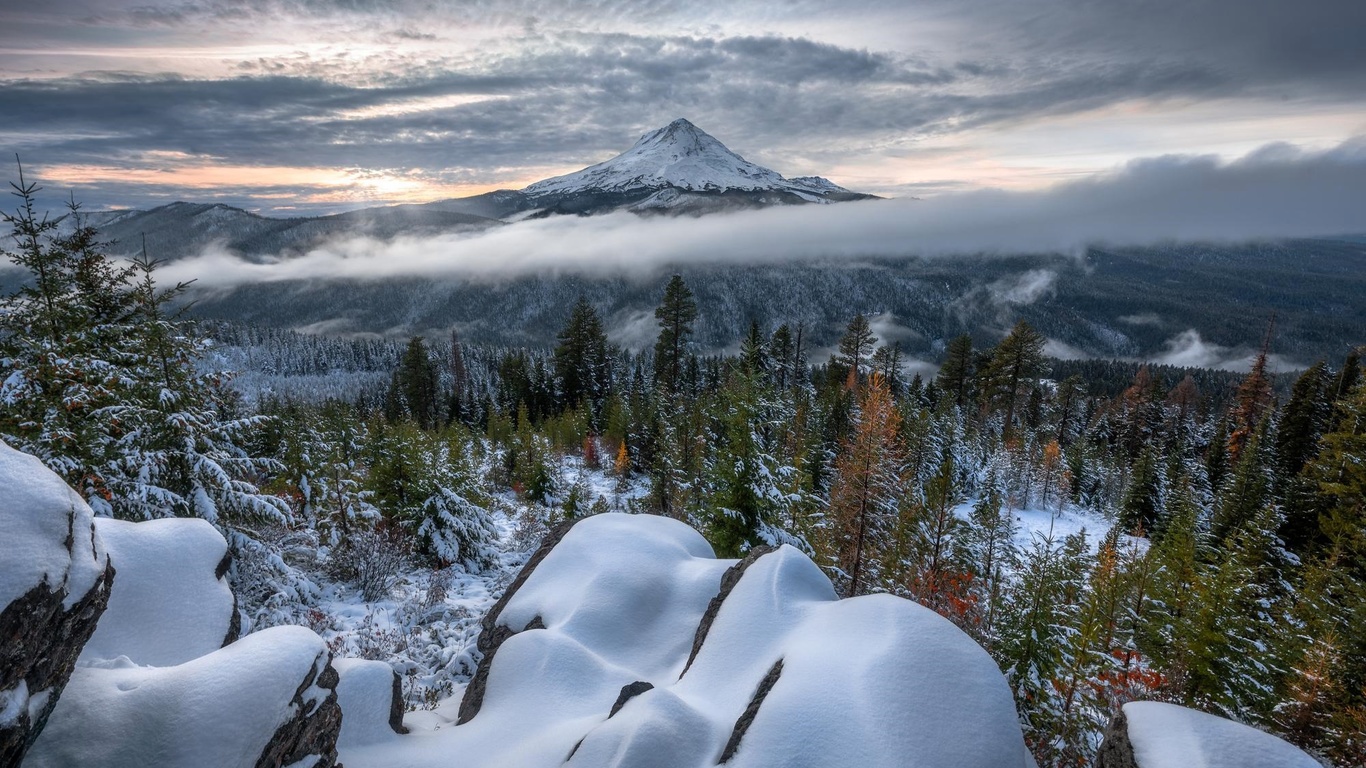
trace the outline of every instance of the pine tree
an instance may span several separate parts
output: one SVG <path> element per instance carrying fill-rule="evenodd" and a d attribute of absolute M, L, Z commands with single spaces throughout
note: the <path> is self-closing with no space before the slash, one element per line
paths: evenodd
<path fill-rule="evenodd" d="M 611 362 L 607 339 L 595 309 L 585 298 L 581 297 L 572 310 L 565 328 L 558 334 L 558 344 L 554 352 L 554 367 L 561 397 L 560 410 L 586 405 L 591 410 L 593 423 L 598 423 L 606 399 L 611 389 Z"/>
<path fill-rule="evenodd" d="M 769 351 L 772 362 L 771 380 L 776 388 L 781 391 L 785 390 L 792 384 L 796 383 L 798 374 L 796 359 L 796 348 L 791 330 L 787 324 L 782 324 L 774 332 L 769 341 Z"/>
<path fill-rule="evenodd" d="M 825 549 L 833 558 L 838 579 L 846 595 L 853 596 L 867 591 L 879 581 L 877 562 L 886 536 L 896 518 L 904 481 L 903 470 L 904 459 L 897 435 L 900 417 L 880 376 L 874 375 L 862 395 L 854 432 L 846 441 L 836 463 L 834 481 L 830 491 L 830 527 Z"/>
<path fill-rule="evenodd" d="M 979 372 L 980 387 L 984 408 L 989 413 L 1004 412 L 1002 439 L 1008 443 L 1015 430 L 1017 413 L 1021 410 L 1021 401 L 1029 395 L 1040 377 L 1046 373 L 1046 360 L 1043 353 L 1046 338 L 1021 320 L 993 351 L 988 363 Z"/>
<path fill-rule="evenodd" d="M 752 376 L 764 375 L 769 371 L 770 363 L 769 353 L 766 347 L 764 338 L 760 331 L 757 321 L 751 321 L 748 333 L 741 343 L 740 364 L 747 373 Z"/>
<path fill-rule="evenodd" d="M 1228 437 L 1228 447 L 1230 462 L 1236 466 L 1241 458 L 1242 451 L 1252 439 L 1271 407 L 1273 402 L 1271 382 L 1267 374 L 1267 343 L 1255 358 L 1251 370 L 1240 386 L 1230 416 L 1232 427 Z M 1268 330 L 1268 344 L 1270 337 L 1270 330 Z"/>
<path fill-rule="evenodd" d="M 902 360 L 901 343 L 897 341 L 880 347 L 875 350 L 870 360 L 870 366 L 872 370 L 876 371 L 885 379 L 893 397 L 899 397 L 904 387 L 901 370 Z"/>
<path fill-rule="evenodd" d="M 432 429 L 437 425 L 438 385 L 437 372 L 422 337 L 412 337 L 408 342 L 399 366 L 394 375 L 393 388 L 397 399 L 403 403 L 407 414 L 423 429 Z"/>
<path fill-rule="evenodd" d="M 954 338 L 949 342 L 944 360 L 937 376 L 936 381 L 940 390 L 950 396 L 959 408 L 965 408 L 972 398 L 971 385 L 974 374 L 974 360 L 972 336 L 964 334 Z"/>
<path fill-rule="evenodd" d="M 837 360 L 840 365 L 845 368 L 853 381 L 861 381 L 870 368 L 871 356 L 878 339 L 872 332 L 867 318 L 861 312 L 851 320 L 839 342 Z"/>
<path fill-rule="evenodd" d="M 697 317 L 697 308 L 691 292 L 679 275 L 674 275 L 666 286 L 663 298 L 655 313 L 661 329 L 655 347 L 655 383 L 665 392 L 671 394 L 677 392 L 684 369 L 688 338 L 692 332 L 692 323 Z"/>
<path fill-rule="evenodd" d="M 976 630 L 972 633 L 989 649 L 997 638 L 995 626 L 1003 605 L 1010 574 L 1017 567 L 1018 551 L 1014 542 L 1017 526 L 1013 513 L 1004 507 L 1002 496 L 993 474 L 986 482 L 984 492 L 974 505 L 965 538 L 966 557 L 974 574 L 973 587 L 977 594 L 975 605 L 978 617 L 971 625 Z"/>

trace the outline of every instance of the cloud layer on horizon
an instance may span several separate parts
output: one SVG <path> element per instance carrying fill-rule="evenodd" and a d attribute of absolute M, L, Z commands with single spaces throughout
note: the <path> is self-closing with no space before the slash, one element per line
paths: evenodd
<path fill-rule="evenodd" d="M 1357 139 L 1325 152 L 1306 152 L 1287 145 L 1270 145 L 1231 163 L 1210 157 L 1168 156 L 1136 161 L 1097 177 L 1030 192 L 980 191 L 950 194 L 927 200 L 892 200 L 768 209 L 694 218 L 639 217 L 626 212 L 594 217 L 557 217 L 519 223 L 477 233 L 398 238 L 387 242 L 364 237 L 335 240 L 302 254 L 259 263 L 216 249 L 166 266 L 164 280 L 198 279 L 204 288 L 230 287 L 253 282 L 320 279 L 378 279 L 419 276 L 437 279 L 499 280 L 518 276 L 568 274 L 649 276 L 676 263 L 761 263 L 963 254 L 1073 253 L 1090 244 L 1138 245 L 1169 241 L 1223 241 L 1335 235 L 1366 231 L 1366 140 Z M 997 287 L 1000 302 L 1029 302 L 1052 287 L 1047 275 L 1027 275 L 1023 283 Z"/>

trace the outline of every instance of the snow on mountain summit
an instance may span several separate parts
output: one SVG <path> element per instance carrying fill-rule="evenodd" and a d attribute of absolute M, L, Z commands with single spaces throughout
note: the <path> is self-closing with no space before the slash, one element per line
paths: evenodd
<path fill-rule="evenodd" d="M 573 194 L 589 191 L 621 193 L 672 188 L 693 192 L 754 191 L 786 191 L 808 197 L 848 191 L 824 179 L 813 177 L 789 180 L 776 172 L 745 160 L 716 139 L 681 117 L 665 126 L 643 135 L 630 149 L 614 158 L 573 173 L 540 181 L 522 190 L 532 197 Z"/>

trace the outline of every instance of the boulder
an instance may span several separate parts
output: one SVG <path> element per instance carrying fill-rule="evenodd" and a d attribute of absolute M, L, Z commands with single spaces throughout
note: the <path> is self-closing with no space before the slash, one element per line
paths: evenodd
<path fill-rule="evenodd" d="M 0 536 L 4 539 L 0 551 L 0 765 L 17 765 L 43 730 L 59 700 L 80 655 L 107 606 L 115 571 L 95 530 L 93 512 L 83 500 L 41 462 L 0 442 Z"/>
<path fill-rule="evenodd" d="M 140 667 L 126 657 L 92 662 L 77 669 L 45 730 L 31 750 L 24 766 L 34 768 L 80 765 L 88 768 L 196 766 L 200 768 L 273 768 L 297 764 L 321 768 L 336 765 L 336 746 L 342 719 L 337 693 L 338 676 L 325 643 L 313 632 L 301 627 L 275 627 L 247 636 L 219 650 L 172 667 Z"/>
<path fill-rule="evenodd" d="M 1243 724 L 1214 715 L 1164 702 L 1141 701 L 1126 703 L 1110 724 L 1098 754 L 1097 768 L 1187 768 L 1194 765 L 1203 768 L 1321 768 L 1320 763 L 1298 748 L 1277 737 Z"/>
<path fill-rule="evenodd" d="M 400 677 L 386 662 L 357 659 L 336 659 L 333 663 L 339 675 L 337 694 L 344 716 L 338 742 L 339 747 L 354 747 L 383 742 L 408 732 L 403 723 L 404 707 Z"/>
<path fill-rule="evenodd" d="M 111 591 L 108 607 L 81 656 L 82 662 L 125 656 L 140 666 L 176 666 L 219 649 L 236 638 L 236 601 L 226 579 L 227 543 L 221 533 L 205 520 L 180 518 L 161 519 L 135 523 L 105 518 L 95 520 L 97 531 L 119 576 Z"/>
<path fill-rule="evenodd" d="M 651 515 L 601 514 L 558 531 L 484 620 L 487 653 L 477 694 L 467 690 L 459 714 L 442 709 L 411 721 L 412 734 L 376 745 L 341 750 L 347 768 L 443 767 L 458 757 L 460 764 L 603 768 L 682 768 L 858 765 L 862 768 L 901 768 L 910 759 L 923 768 L 1031 768 L 1009 686 L 991 657 L 951 622 L 910 601 L 883 594 L 840 600 L 828 578 L 807 556 L 789 546 L 755 552 L 743 561 L 718 560 L 703 536 L 679 521 Z"/>

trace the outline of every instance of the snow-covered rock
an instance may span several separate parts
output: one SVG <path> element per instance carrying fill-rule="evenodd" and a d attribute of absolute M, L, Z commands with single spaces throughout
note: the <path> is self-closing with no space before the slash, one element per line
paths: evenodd
<path fill-rule="evenodd" d="M 142 667 L 125 658 L 100 661 L 77 669 L 41 737 L 35 743 L 24 764 L 30 768 L 56 766 L 167 768 L 182 766 L 237 768 L 302 765 L 318 768 L 334 765 L 341 712 L 336 699 L 337 673 L 329 663 L 330 653 L 321 639 L 310 630 L 298 627 L 277 627 L 249 635 L 217 651 L 173 667 Z"/>
<path fill-rule="evenodd" d="M 1187 768 L 1193 766 L 1204 768 L 1320 768 L 1320 763 L 1298 748 L 1275 736 L 1221 717 L 1169 703 L 1142 701 L 1125 704 L 1108 729 L 1098 757 L 1097 768 Z"/>
<path fill-rule="evenodd" d="M 462 764 L 479 765 L 701 768 L 718 764 L 749 766 L 901 766 L 913 754 L 919 766 L 1022 768 L 1031 765 L 1006 682 L 987 654 L 947 620 L 911 602 L 886 595 L 839 600 L 827 577 L 804 555 L 789 546 L 755 555 L 740 563 L 717 559 L 702 536 L 682 523 L 661 517 L 603 514 L 555 530 L 486 619 L 480 645 L 486 656 L 457 713 L 446 711 L 440 727 L 341 750 L 348 768 L 446 765 L 458 754 Z M 972 723 L 972 738 L 962 738 L 964 723 Z"/>
<path fill-rule="evenodd" d="M 36 458 L 14 450 L 0 440 L 0 547 L 0 765 L 16 765 L 47 723 L 78 658 L 107 603 L 114 570 L 95 531 L 92 511 L 76 493 Z"/>
<path fill-rule="evenodd" d="M 334 660 L 333 664 L 338 673 L 337 696 L 344 715 L 338 742 L 338 747 L 359 746 L 387 741 L 397 734 L 408 733 L 402 722 L 404 710 L 399 677 L 389 664 L 384 662 L 350 658 Z"/>
<path fill-rule="evenodd" d="M 239 627 L 235 599 L 226 579 L 227 542 L 210 523 L 201 519 L 170 518 L 135 523 L 105 518 L 95 520 L 96 528 L 119 575 L 110 595 L 108 607 L 81 656 L 81 662 L 126 657 L 136 664 L 161 667 L 178 665 L 214 651 L 237 638 Z"/>

